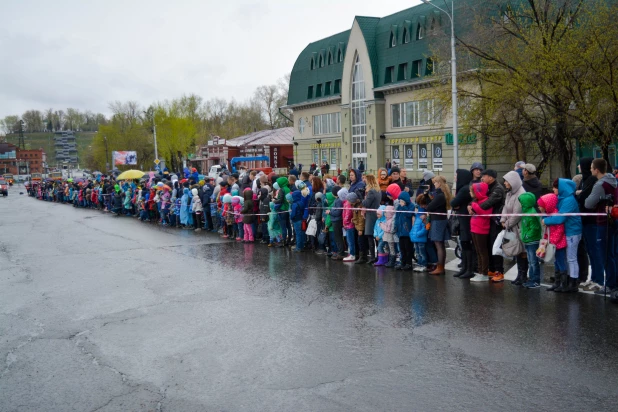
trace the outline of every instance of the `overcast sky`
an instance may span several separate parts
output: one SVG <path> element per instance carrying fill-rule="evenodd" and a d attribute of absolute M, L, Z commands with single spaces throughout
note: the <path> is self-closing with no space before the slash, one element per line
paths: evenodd
<path fill-rule="evenodd" d="M 258 85 L 274 83 L 291 70 L 298 55 L 308 43 L 351 28 L 354 15 L 384 16 L 418 4 L 420 0 L 311 0 L 306 2 L 277 0 L 260 1 L 240 0 L 217 1 L 207 0 L 115 0 L 95 1 L 73 0 L 2 0 L 0 4 L 0 13 L 3 23 L 0 27 L 0 47 L 3 57 L 0 67 L 0 117 L 13 114 L 20 114 L 29 109 L 65 109 L 71 107 L 108 114 L 108 102 L 134 100 L 144 105 L 194 92 L 206 99 L 216 97 L 243 100 L 249 97 Z"/>

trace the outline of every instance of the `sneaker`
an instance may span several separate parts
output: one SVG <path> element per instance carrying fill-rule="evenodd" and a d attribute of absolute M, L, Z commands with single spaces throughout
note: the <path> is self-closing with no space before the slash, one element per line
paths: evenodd
<path fill-rule="evenodd" d="M 579 283 L 578 287 L 583 289 L 584 288 L 590 285 L 593 282 L 590 280 L 585 281 L 587 282 L 583 282 Z"/>
<path fill-rule="evenodd" d="M 348 255 L 347 257 L 343 259 L 343 262 L 354 262 L 356 259 L 354 255 Z"/>
<path fill-rule="evenodd" d="M 529 281 L 525 283 L 524 282 L 523 287 L 530 289 L 540 288 L 540 286 L 538 283 L 531 281 Z"/>
<path fill-rule="evenodd" d="M 343 257 L 337 253 L 332 255 L 331 260 L 338 261 L 342 261 L 343 259 Z"/>
<path fill-rule="evenodd" d="M 242 240 L 240 237 L 236 237 L 238 238 L 234 239 L 238 242 Z"/>
<path fill-rule="evenodd" d="M 495 272 L 489 271 L 488 273 L 488 277 L 491 278 L 492 278 L 498 274 L 500 272 Z"/>
<path fill-rule="evenodd" d="M 316 249 L 314 253 L 317 255 L 325 255 L 326 253 L 325 251 L 321 249 Z"/>
<path fill-rule="evenodd" d="M 492 278 L 490 275 L 492 283 L 493 282 L 496 283 L 504 282 L 504 276 L 503 274 L 499 272 L 495 272 L 495 274 Z"/>
<path fill-rule="evenodd" d="M 475 276 L 469 280 L 472 282 L 488 282 L 490 279 L 490 277 L 479 274 L 475 274 Z"/>
<path fill-rule="evenodd" d="M 604 294 L 610 295 L 611 291 L 612 291 L 610 288 L 606 287 L 601 287 L 600 289 L 594 292 L 594 294 L 599 295 L 606 295 Z"/>
<path fill-rule="evenodd" d="M 196 227 L 195 232 L 200 232 L 202 229 L 201 228 L 197 228 Z"/>
<path fill-rule="evenodd" d="M 423 272 L 427 270 L 428 269 L 424 266 L 420 265 L 415 265 L 413 269 L 414 272 Z"/>
<path fill-rule="evenodd" d="M 584 291 L 594 292 L 598 291 L 602 289 L 602 286 L 596 283 L 591 281 L 590 284 L 585 287 L 584 286 Z"/>

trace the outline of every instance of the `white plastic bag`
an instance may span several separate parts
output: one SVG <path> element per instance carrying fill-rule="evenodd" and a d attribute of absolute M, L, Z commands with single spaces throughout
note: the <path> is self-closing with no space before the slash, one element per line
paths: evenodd
<path fill-rule="evenodd" d="M 317 224 L 316 220 L 312 218 L 309 222 L 307 228 L 306 232 L 305 232 L 307 236 L 316 236 L 317 230 Z"/>
<path fill-rule="evenodd" d="M 492 255 L 506 257 L 502 249 L 502 245 L 506 230 L 502 230 L 498 235 L 493 245 L 492 251 Z"/>

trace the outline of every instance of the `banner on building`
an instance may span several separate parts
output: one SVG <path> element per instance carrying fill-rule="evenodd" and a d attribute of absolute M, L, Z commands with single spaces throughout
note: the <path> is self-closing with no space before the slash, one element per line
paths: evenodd
<path fill-rule="evenodd" d="M 114 165 L 137 165 L 137 156 L 135 151 L 113 151 L 112 153 Z"/>
<path fill-rule="evenodd" d="M 443 166 L 443 161 L 442 144 L 433 144 L 433 166 L 434 170 L 442 170 Z"/>
<path fill-rule="evenodd" d="M 405 162 L 405 167 L 408 168 L 413 168 L 414 164 L 413 147 L 412 145 L 406 145 L 404 146 Z"/>
<path fill-rule="evenodd" d="M 428 158 L 427 145 L 425 144 L 421 144 L 418 146 L 419 158 L 419 169 L 426 169 L 428 166 Z"/>
<path fill-rule="evenodd" d="M 274 168 L 278 168 L 280 167 L 279 163 L 279 147 L 275 146 L 271 146 L 270 149 L 270 167 Z"/>
<path fill-rule="evenodd" d="M 400 166 L 400 151 L 399 146 L 391 146 L 392 158 L 392 162 L 393 166 Z"/>

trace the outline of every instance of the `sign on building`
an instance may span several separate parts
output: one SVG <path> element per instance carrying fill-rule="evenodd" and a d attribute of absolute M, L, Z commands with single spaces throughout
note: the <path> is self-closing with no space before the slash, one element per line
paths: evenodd
<path fill-rule="evenodd" d="M 276 146 L 271 146 L 270 149 L 270 167 L 275 168 L 281 167 L 279 165 L 279 158 L 278 147 Z"/>
<path fill-rule="evenodd" d="M 414 155 L 413 146 L 411 145 L 406 145 L 404 146 L 405 156 L 405 168 L 410 168 L 411 170 L 414 166 Z"/>
<path fill-rule="evenodd" d="M 398 145 L 396 146 L 391 146 L 392 156 L 392 161 L 393 165 L 400 166 L 401 162 L 400 161 L 400 149 Z"/>
<path fill-rule="evenodd" d="M 426 169 L 428 166 L 428 156 L 427 145 L 425 144 L 421 144 L 418 146 L 419 158 L 419 169 Z"/>
<path fill-rule="evenodd" d="M 442 144 L 433 144 L 433 169 L 436 170 L 441 171 L 443 167 L 443 159 Z"/>
<path fill-rule="evenodd" d="M 137 156 L 135 151 L 113 151 L 112 154 L 114 162 L 114 165 L 137 165 Z"/>

